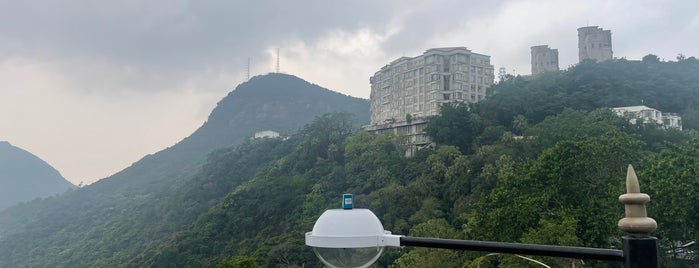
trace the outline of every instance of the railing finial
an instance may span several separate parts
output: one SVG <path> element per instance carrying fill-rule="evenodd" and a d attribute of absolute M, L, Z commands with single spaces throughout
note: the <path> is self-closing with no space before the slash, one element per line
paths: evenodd
<path fill-rule="evenodd" d="M 646 194 L 640 192 L 640 188 L 638 179 L 632 165 L 628 164 L 626 183 L 627 193 L 619 196 L 619 201 L 625 205 L 625 217 L 618 221 L 618 227 L 623 231 L 634 237 L 649 237 L 649 233 L 657 229 L 657 224 L 654 219 L 647 217 L 645 204 L 650 201 L 650 197 Z"/>

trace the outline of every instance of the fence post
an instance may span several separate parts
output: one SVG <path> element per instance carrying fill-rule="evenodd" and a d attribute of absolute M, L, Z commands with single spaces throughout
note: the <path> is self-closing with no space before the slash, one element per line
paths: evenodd
<path fill-rule="evenodd" d="M 658 268 L 658 253 L 657 238 L 650 236 L 649 233 L 657 229 L 657 224 L 654 219 L 647 217 L 645 204 L 650 201 L 650 197 L 646 194 L 640 192 L 639 182 L 632 165 L 629 165 L 627 171 L 626 185 L 627 193 L 619 196 L 619 201 L 625 205 L 625 217 L 618 221 L 618 227 L 629 235 L 622 237 L 623 243 L 624 268 Z"/>

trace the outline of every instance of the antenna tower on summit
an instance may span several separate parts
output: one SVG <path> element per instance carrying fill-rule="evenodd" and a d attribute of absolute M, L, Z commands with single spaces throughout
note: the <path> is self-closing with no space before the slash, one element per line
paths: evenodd
<path fill-rule="evenodd" d="M 279 48 L 277 48 L 277 59 L 276 72 L 279 73 L 280 73 L 279 55 Z"/>
<path fill-rule="evenodd" d="M 246 81 L 249 81 L 250 77 L 250 57 L 248 57 L 247 60 L 247 66 Z"/>

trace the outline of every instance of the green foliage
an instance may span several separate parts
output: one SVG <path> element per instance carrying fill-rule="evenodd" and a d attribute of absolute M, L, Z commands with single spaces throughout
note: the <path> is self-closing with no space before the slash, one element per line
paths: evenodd
<path fill-rule="evenodd" d="M 614 209 L 616 202 L 614 193 L 619 193 L 622 185 L 623 171 L 626 163 L 637 161 L 641 143 L 628 135 L 618 134 L 608 134 L 601 136 L 572 141 L 563 141 L 542 153 L 538 160 L 530 165 L 523 166 L 511 173 L 503 176 L 494 190 L 483 199 L 469 223 L 469 234 L 480 239 L 504 241 L 520 241 L 525 231 L 539 222 L 552 211 L 564 211 L 579 221 L 579 228 L 576 233 L 586 246 L 607 247 L 609 239 L 614 233 L 616 219 Z M 503 231 L 491 222 L 496 222 L 511 227 Z"/>
<path fill-rule="evenodd" d="M 462 267 L 462 263 L 467 260 L 467 256 L 463 252 L 451 250 L 441 249 L 416 248 L 402 255 L 400 258 L 396 259 L 392 267 Z M 433 218 L 413 227 L 410 232 L 410 236 L 427 237 L 433 237 L 458 238 L 459 232 L 454 228 L 443 218 Z"/>
<path fill-rule="evenodd" d="M 220 263 L 216 265 L 216 268 L 256 268 L 261 267 L 257 264 L 257 260 L 253 257 L 243 256 L 237 256 L 228 260 L 224 260 L 220 262 Z"/>
<path fill-rule="evenodd" d="M 554 116 L 550 116 L 540 123 L 528 129 L 524 136 L 529 137 L 533 137 L 535 146 L 541 150 L 552 147 L 560 141 L 569 140 L 576 140 L 585 138 L 599 136 L 611 132 L 617 132 L 628 127 L 629 123 L 622 118 L 615 115 L 609 109 L 600 109 L 592 112 L 578 111 L 568 109 L 564 109 L 561 113 Z"/>
<path fill-rule="evenodd" d="M 451 145 L 457 146 L 464 152 L 470 152 L 472 148 L 472 141 L 480 134 L 484 127 L 479 116 L 469 111 L 468 105 L 456 103 L 451 104 L 445 104 L 441 106 L 440 115 L 430 120 L 427 125 L 425 132 L 436 142 L 440 144 Z"/>
<path fill-rule="evenodd" d="M 511 77 L 490 89 L 495 95 L 475 105 L 444 105 L 440 116 L 433 117 L 426 130 L 438 142 L 435 149 L 420 150 L 412 158 L 405 158 L 405 137 L 386 134 L 376 135 L 356 130 L 355 118 L 344 113 L 320 116 L 287 139 L 263 139 L 217 150 L 201 161 L 173 171 L 171 162 L 149 171 L 158 176 L 170 176 L 168 180 L 154 179 L 112 188 L 109 182 L 38 202 L 30 202 L 0 214 L 0 267 L 323 267 L 310 249 L 304 245 L 304 236 L 324 210 L 339 207 L 341 193 L 355 193 L 355 207 L 369 208 L 380 218 L 386 230 L 416 236 L 618 248 L 620 234 L 615 224 L 624 214 L 617 198 L 623 191 L 626 166 L 631 162 L 639 171 L 642 186 L 652 197 L 648 213 L 659 222 L 658 236 L 662 238 L 664 250 L 671 250 L 677 241 L 696 240 L 699 223 L 697 206 L 699 167 L 699 135 L 694 131 L 668 131 L 650 126 L 632 125 L 604 107 L 638 104 L 641 99 L 662 111 L 697 111 L 697 60 L 690 57 L 677 62 L 631 62 L 622 60 L 597 63 L 584 62 L 564 72 L 546 73 L 529 80 Z M 387 249 L 375 267 L 510 267 L 529 267 L 532 263 L 516 256 L 417 248 Z M 210 122 L 234 122 L 224 115 L 244 113 L 237 105 L 225 104 L 210 118 Z M 554 266 L 569 266 L 572 260 L 536 258 Z M 157 162 L 147 158 L 135 166 L 145 168 Z M 586 266 L 607 267 L 605 263 L 586 262 Z M 262 98 L 276 98 L 275 94 L 264 90 Z M 240 96 L 255 95 L 245 89 Z"/>
<path fill-rule="evenodd" d="M 215 149 L 243 144 L 257 131 L 270 129 L 282 132 L 295 131 L 318 116 L 330 112 L 349 112 L 357 115 L 348 117 L 353 129 L 368 121 L 369 104 L 367 100 L 354 98 L 330 91 L 289 75 L 272 74 L 256 77 L 240 85 L 218 104 L 205 124 L 194 133 L 177 144 L 153 155 L 148 155 L 121 172 L 82 189 L 60 196 L 34 202 L 0 212 L 0 267 L 33 267 L 52 266 L 83 267 L 88 266 L 115 267 L 132 262 L 137 263 L 153 254 L 160 245 L 169 241 L 171 237 L 191 226 L 200 215 L 217 204 L 241 183 L 247 181 L 272 160 L 288 154 L 293 142 L 272 141 L 277 145 L 246 145 L 237 152 L 226 150 L 215 152 L 208 160 L 206 155 Z M 327 152 L 342 156 L 336 149 L 331 148 Z M 183 258 L 176 255 L 173 259 Z"/>
<path fill-rule="evenodd" d="M 348 175 L 347 181 L 351 192 L 358 194 L 366 194 L 369 189 L 376 189 L 384 187 L 393 182 L 402 182 L 406 179 L 399 176 L 404 168 L 405 163 L 402 158 L 400 138 L 387 133 L 376 136 L 366 131 L 359 131 L 357 134 L 349 138 L 345 146 L 345 153 L 346 161 L 345 168 Z"/>
<path fill-rule="evenodd" d="M 645 63 L 659 63 L 660 61 L 659 57 L 653 54 L 648 54 L 642 58 L 642 62 Z"/>
<path fill-rule="evenodd" d="M 673 146 L 650 156 L 639 173 L 639 177 L 642 185 L 640 189 L 646 189 L 647 193 L 651 195 L 652 201 L 649 205 L 649 213 L 659 224 L 658 232 L 661 237 L 672 242 L 679 241 L 699 240 L 699 229 L 695 228 L 699 225 L 699 174 L 699 140 L 696 139 L 685 145 L 679 146 Z"/>
<path fill-rule="evenodd" d="M 492 94 L 485 100 L 474 104 L 473 111 L 487 120 L 509 127 L 516 116 L 524 116 L 530 124 L 535 124 L 552 115 L 558 114 L 566 108 L 591 111 L 595 109 L 636 105 L 644 104 L 662 111 L 680 113 L 688 109 L 695 109 L 699 104 L 699 61 L 687 59 L 675 62 L 657 62 L 651 54 L 642 61 L 613 60 L 598 63 L 587 61 L 561 72 L 550 72 L 538 75 L 530 80 L 511 78 L 489 88 Z M 684 126 L 696 129 L 696 125 L 692 124 Z"/>

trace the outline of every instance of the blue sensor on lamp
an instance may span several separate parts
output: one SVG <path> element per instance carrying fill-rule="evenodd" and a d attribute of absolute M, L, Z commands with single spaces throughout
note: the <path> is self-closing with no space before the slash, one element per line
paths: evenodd
<path fill-rule="evenodd" d="M 343 202 L 342 200 L 343 209 L 344 209 L 348 210 L 353 208 L 353 195 L 351 194 L 343 194 Z"/>

